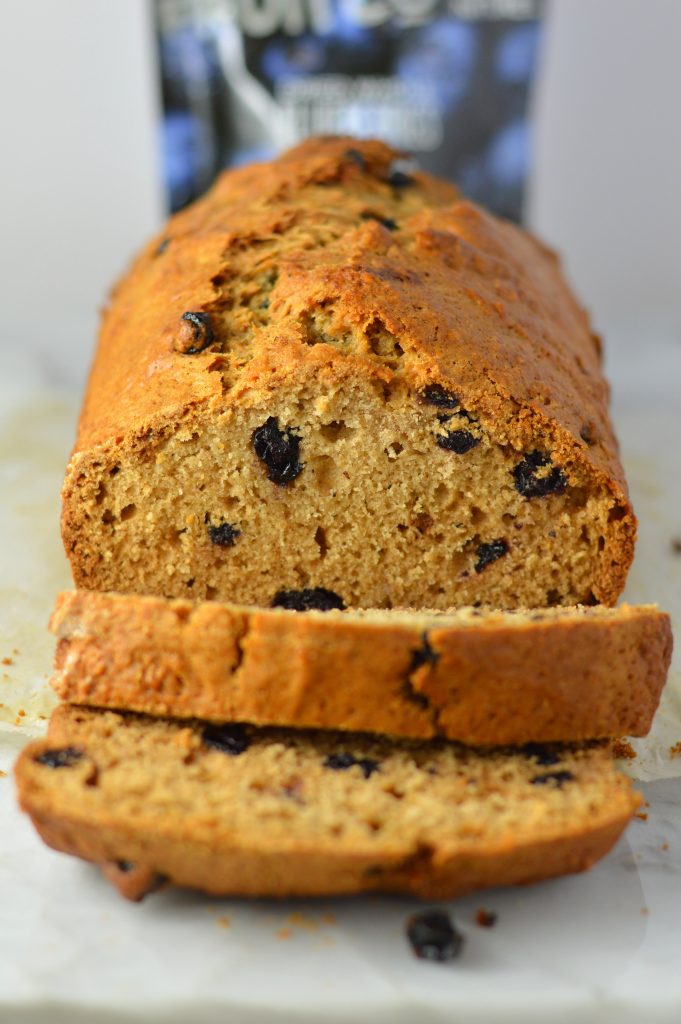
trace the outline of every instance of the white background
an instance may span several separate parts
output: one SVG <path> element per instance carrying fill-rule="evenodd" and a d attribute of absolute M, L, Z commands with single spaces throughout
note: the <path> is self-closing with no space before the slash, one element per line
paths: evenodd
<path fill-rule="evenodd" d="M 2 0 L 0 7 L 0 139 L 0 227 L 2 235 L 0 302 L 6 337 L 41 349 L 41 361 L 57 377 L 80 382 L 88 365 L 99 309 L 110 285 L 139 245 L 160 223 L 163 207 L 157 145 L 157 81 L 150 11 L 145 0 Z M 565 256 L 570 276 L 601 329 L 655 323 L 681 333 L 681 0 L 553 0 L 550 6 L 537 99 L 536 166 L 529 207 L 532 225 Z"/>

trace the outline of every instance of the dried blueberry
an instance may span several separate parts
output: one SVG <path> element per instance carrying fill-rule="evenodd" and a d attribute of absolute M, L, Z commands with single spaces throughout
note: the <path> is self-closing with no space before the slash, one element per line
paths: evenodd
<path fill-rule="evenodd" d="M 366 169 L 366 162 L 362 153 L 356 149 L 353 148 L 346 150 L 344 155 L 347 160 L 355 164 L 363 171 Z"/>
<path fill-rule="evenodd" d="M 390 165 L 388 176 L 388 182 L 393 188 L 398 189 L 409 187 L 415 184 L 415 179 L 407 172 L 406 168 L 411 168 L 415 166 L 414 161 L 410 160 L 399 160 Z"/>
<path fill-rule="evenodd" d="M 153 872 L 147 885 L 139 895 L 138 899 L 143 900 L 146 896 L 151 895 L 157 892 L 169 882 L 169 876 L 159 872 Z"/>
<path fill-rule="evenodd" d="M 314 610 L 320 611 L 341 610 L 346 609 L 342 598 L 334 592 L 325 588 L 319 587 L 317 588 L 307 588 L 300 590 L 279 591 L 273 599 L 271 607 L 278 607 L 299 612 Z"/>
<path fill-rule="evenodd" d="M 277 419 L 270 416 L 263 425 L 255 430 L 252 436 L 252 443 L 256 456 L 266 465 L 267 479 L 280 486 L 285 486 L 294 480 L 303 469 L 303 464 L 299 461 L 300 447 L 300 437 L 289 428 L 280 431 Z"/>
<path fill-rule="evenodd" d="M 203 743 L 209 747 L 234 756 L 241 754 L 249 748 L 251 741 L 243 725 L 236 723 L 227 723 L 229 724 L 217 725 L 211 724 L 204 727 L 202 734 Z"/>
<path fill-rule="evenodd" d="M 395 231 L 398 227 L 397 222 L 391 218 L 381 216 L 372 212 L 365 212 L 360 215 L 363 220 L 374 220 L 380 223 L 390 231 Z"/>
<path fill-rule="evenodd" d="M 587 445 L 592 446 L 597 443 L 597 434 L 595 426 L 591 421 L 582 425 L 580 429 L 580 437 Z"/>
<path fill-rule="evenodd" d="M 440 408 L 453 409 L 459 406 L 459 397 L 447 390 L 439 384 L 431 384 L 418 394 L 419 399 L 422 403 L 435 406 Z"/>
<path fill-rule="evenodd" d="M 476 436 L 467 430 L 457 429 L 436 437 L 436 441 L 439 447 L 445 450 L 453 452 L 457 454 L 465 454 L 481 443 L 481 438 Z"/>
<path fill-rule="evenodd" d="M 354 766 L 360 767 L 366 780 L 375 772 L 379 770 L 379 764 L 375 759 L 367 758 L 355 758 L 352 754 L 345 752 L 329 755 L 324 761 L 324 766 L 336 770 L 346 770 Z"/>
<path fill-rule="evenodd" d="M 127 873 L 134 870 L 135 866 L 134 862 L 126 860 L 120 859 L 115 862 L 117 869 L 123 873 Z"/>
<path fill-rule="evenodd" d="M 162 255 L 166 250 L 170 242 L 170 237 L 164 237 L 159 244 L 154 255 L 158 256 Z"/>
<path fill-rule="evenodd" d="M 557 788 L 562 788 L 563 784 L 573 780 L 574 776 L 572 772 L 565 770 L 560 771 L 545 773 L 537 775 L 530 780 L 532 785 L 551 785 Z"/>
<path fill-rule="evenodd" d="M 549 456 L 545 453 L 535 450 L 526 455 L 516 466 L 512 471 L 516 489 L 526 498 L 543 497 L 553 493 L 559 494 L 563 492 L 567 485 L 567 479 L 558 467 L 553 466 L 548 473 L 540 476 L 537 471 L 552 465 Z"/>
<path fill-rule="evenodd" d="M 411 186 L 415 183 L 415 179 L 401 170 L 395 170 L 390 173 L 388 180 L 389 184 L 394 188 L 403 188 Z"/>
<path fill-rule="evenodd" d="M 423 632 L 421 647 L 411 652 L 411 659 L 407 677 L 402 686 L 402 693 L 403 697 L 423 710 L 429 709 L 431 705 L 428 697 L 414 687 L 411 678 L 412 673 L 424 665 L 435 665 L 439 661 L 440 655 L 430 645 L 427 632 Z"/>
<path fill-rule="evenodd" d="M 81 749 L 70 747 L 49 749 L 44 751 L 35 758 L 36 762 L 54 769 L 58 768 L 71 767 L 82 759 L 84 753 Z"/>
<path fill-rule="evenodd" d="M 235 542 L 241 531 L 233 525 L 227 522 L 224 522 L 218 525 L 213 525 L 208 522 L 208 534 L 210 539 L 213 544 L 224 547 L 230 547 L 234 546 Z"/>
<path fill-rule="evenodd" d="M 407 926 L 407 935 L 413 951 L 417 957 L 436 962 L 445 962 L 456 958 L 461 952 L 463 945 L 463 937 L 453 925 L 448 914 L 443 911 L 430 911 L 412 916 L 409 920 Z"/>
<path fill-rule="evenodd" d="M 214 335 L 210 315 L 204 312 L 197 312 L 189 311 L 182 314 L 183 330 L 176 343 L 176 349 L 185 355 L 200 353 L 214 341 Z"/>
<path fill-rule="evenodd" d="M 425 631 L 422 635 L 422 645 L 419 649 L 412 651 L 412 658 L 409 670 L 409 675 L 423 665 L 428 664 L 434 665 L 439 661 L 440 655 L 430 645 L 428 635 Z"/>
<path fill-rule="evenodd" d="M 337 770 L 344 770 L 353 766 L 357 763 L 355 757 L 351 754 L 343 752 L 343 753 L 328 755 L 324 762 L 324 766 Z"/>
<path fill-rule="evenodd" d="M 474 567 L 476 573 L 482 572 L 485 567 L 508 553 L 509 547 L 507 543 L 504 539 L 496 539 L 489 542 L 479 545 L 476 550 L 477 560 Z"/>
<path fill-rule="evenodd" d="M 533 757 L 539 766 L 551 766 L 560 763 L 560 758 L 558 754 L 549 747 L 532 742 L 523 745 L 523 753 L 529 757 Z"/>

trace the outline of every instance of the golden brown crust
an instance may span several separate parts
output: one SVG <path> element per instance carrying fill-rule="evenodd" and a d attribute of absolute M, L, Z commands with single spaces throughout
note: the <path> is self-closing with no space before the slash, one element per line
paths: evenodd
<path fill-rule="evenodd" d="M 174 884 L 216 895 L 274 898 L 338 896 L 370 892 L 409 893 L 425 900 L 453 899 L 484 888 L 529 884 L 587 870 L 611 851 L 637 806 L 623 809 L 606 824 L 583 832 L 532 844 L 481 852 L 472 843 L 469 849 L 436 856 L 425 855 L 408 858 L 386 855 L 379 874 L 374 853 L 338 854 L 332 848 L 319 851 L 274 851 L 241 849 L 213 851 L 193 844 L 134 838 L 120 826 L 107 829 L 34 814 L 28 796 L 24 805 L 43 841 L 53 849 L 98 864 L 108 881 L 126 898 L 137 902 L 168 884 L 168 878 Z M 120 870 L 110 858 L 137 846 L 146 862 L 130 873 Z"/>
<path fill-rule="evenodd" d="M 523 884 L 586 868 L 608 851 L 641 801 L 626 777 L 615 771 L 606 749 L 575 748 L 547 753 L 476 752 L 457 748 L 348 737 L 341 749 L 373 758 L 371 773 L 357 766 L 339 771 L 327 765 L 328 754 L 339 747 L 338 735 L 253 732 L 253 746 L 237 756 L 207 748 L 200 728 L 61 705 L 53 715 L 48 738 L 28 745 L 15 766 L 20 802 L 49 846 L 101 864 L 108 878 L 129 898 L 137 899 L 168 881 L 213 893 L 255 896 L 327 895 L 371 891 L 403 891 L 429 899 L 448 898 L 491 885 Z M 44 763 L 65 747 L 81 754 L 70 767 L 53 768 Z"/>
<path fill-rule="evenodd" d="M 519 454 L 541 448 L 572 478 L 586 481 L 586 492 L 608 494 L 608 524 L 590 588 L 598 601 L 613 605 L 623 586 L 632 557 L 636 528 L 607 410 L 607 386 L 601 374 L 599 350 L 585 315 L 564 282 L 555 255 L 516 226 L 499 221 L 460 197 L 454 188 L 420 173 L 413 188 L 398 197 L 385 181 L 394 152 L 379 142 L 311 139 L 274 162 L 229 172 L 195 205 L 171 219 L 163 236 L 171 241 L 159 256 L 159 237 L 146 248 L 117 289 L 105 317 L 64 493 L 63 533 L 77 584 L 101 588 L 106 583 L 93 572 L 78 482 L 114 460 L 117 452 L 143 452 L 174 431 L 202 431 L 205 417 L 268 402 L 292 386 L 319 379 L 340 389 L 356 378 L 389 388 L 398 382 L 412 394 L 434 382 L 451 389 L 498 445 Z M 178 325 L 185 310 L 223 313 L 229 309 L 230 335 L 191 358 L 177 350 Z M 277 277 L 269 290 L 267 315 L 254 317 L 243 294 L 236 312 L 227 293 L 234 278 L 242 283 L 256 272 L 261 252 L 274 253 Z M 372 351 L 370 343 L 350 353 L 338 341 L 347 335 L 368 337 L 372 324 L 399 340 L 399 367 Z M 330 318 L 330 334 L 310 335 L 309 322 L 321 311 Z M 375 210 L 402 211 L 397 232 L 376 218 Z M 362 153 L 363 167 L 347 156 L 349 148 Z M 177 581 L 168 581 L 169 593 L 184 594 Z M 295 244 L 284 241 L 295 228 Z"/>
<path fill-rule="evenodd" d="M 422 614 L 304 613 L 243 608 L 210 602 L 194 605 L 185 601 L 78 591 L 60 595 L 50 625 L 58 640 L 54 686 L 61 698 L 72 702 L 210 720 L 377 732 L 424 738 L 440 736 L 474 745 L 515 744 L 531 741 L 573 741 L 599 737 L 646 734 L 652 721 L 671 658 L 670 618 L 653 607 L 561 610 L 508 614 L 470 610 L 446 619 Z"/>

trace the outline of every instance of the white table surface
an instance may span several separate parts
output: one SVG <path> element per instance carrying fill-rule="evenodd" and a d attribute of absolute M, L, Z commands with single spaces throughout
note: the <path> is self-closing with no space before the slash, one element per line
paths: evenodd
<path fill-rule="evenodd" d="M 210 899 L 183 891 L 166 891 L 138 905 L 124 902 L 93 867 L 46 849 L 16 807 L 11 775 L 0 777 L 0 1021 L 22 1024 L 126 1024 L 136 1022 L 283 1024 L 314 1022 L 513 1024 L 679 1024 L 681 1007 L 681 758 L 668 758 L 668 747 L 681 739 L 681 659 L 677 655 L 652 737 L 637 744 L 640 757 L 629 766 L 649 803 L 647 820 L 635 820 L 610 856 L 589 873 L 523 889 L 490 891 L 447 905 L 466 938 L 462 957 L 447 965 L 418 962 L 406 948 L 404 920 L 422 905 L 413 900 L 381 897 L 338 901 L 252 902 Z M 7 773 L 25 739 L 42 731 L 53 700 L 47 685 L 53 648 L 45 626 L 56 591 L 70 582 L 58 535 L 59 491 L 80 398 L 55 359 L 37 358 L 4 340 L 0 354 L 0 663 L 0 713 L 0 769 Z M 672 538 L 681 536 L 681 338 L 650 330 L 622 333 L 610 341 L 615 416 L 634 501 L 641 523 L 637 556 L 625 597 L 631 601 L 657 601 L 681 623 L 681 556 L 672 552 Z M 487 930 L 475 925 L 475 911 L 482 906 L 498 913 L 497 926 Z"/>

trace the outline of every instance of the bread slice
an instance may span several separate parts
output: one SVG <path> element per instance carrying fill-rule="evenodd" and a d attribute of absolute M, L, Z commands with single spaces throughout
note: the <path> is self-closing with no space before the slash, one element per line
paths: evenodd
<path fill-rule="evenodd" d="M 575 740 L 648 733 L 672 655 L 669 617 L 653 607 L 547 609 L 514 613 L 464 609 L 448 614 L 405 612 L 330 612 L 248 608 L 207 602 L 196 605 L 180 600 L 78 591 L 60 595 L 50 624 L 58 639 L 54 688 L 67 701 L 178 717 L 377 732 L 423 738 L 440 736 L 476 745 Z"/>
<path fill-rule="evenodd" d="M 616 602 L 633 555 L 635 524 L 608 414 L 599 343 L 561 274 L 555 255 L 515 225 L 495 219 L 428 174 L 394 174 L 396 153 L 379 142 L 313 138 L 273 162 L 226 172 L 207 195 L 169 221 L 117 287 L 107 310 L 63 492 L 63 537 L 77 587 L 268 606 L 277 591 L 320 587 L 333 591 L 346 606 L 438 608 L 479 604 L 501 608 Z"/>
<path fill-rule="evenodd" d="M 640 802 L 627 778 L 616 770 L 607 749 L 593 745 L 566 749 L 531 746 L 522 751 L 477 752 L 460 746 L 344 735 L 181 723 L 61 704 L 53 714 L 47 739 L 30 744 L 19 757 L 16 774 L 21 804 L 48 845 L 98 863 L 124 894 L 136 899 L 163 880 L 213 893 L 254 896 L 329 895 L 376 890 L 413 893 L 430 899 L 449 898 L 477 888 L 527 882 L 585 869 L 610 849 Z"/>

